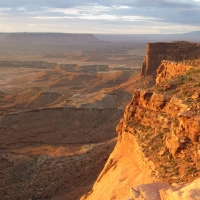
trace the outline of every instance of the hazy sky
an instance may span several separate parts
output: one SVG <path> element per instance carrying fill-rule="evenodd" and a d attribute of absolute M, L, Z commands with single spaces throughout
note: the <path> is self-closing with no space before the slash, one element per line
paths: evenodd
<path fill-rule="evenodd" d="M 196 30 L 200 30 L 200 0 L 103 0 L 99 1 L 87 0 L 0 0 L 0 32 L 58 32 L 81 33 L 161 33 L 179 33 L 188 32 Z"/>

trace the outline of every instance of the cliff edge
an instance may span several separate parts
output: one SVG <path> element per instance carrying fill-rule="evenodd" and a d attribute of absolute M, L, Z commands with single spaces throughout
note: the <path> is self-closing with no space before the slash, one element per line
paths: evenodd
<path fill-rule="evenodd" d="M 144 74 L 147 74 L 154 71 L 158 68 L 157 73 L 156 85 L 149 89 L 138 89 L 134 91 L 132 100 L 125 110 L 124 116 L 120 121 L 116 128 L 118 135 L 117 145 L 108 160 L 103 170 L 94 185 L 92 191 L 83 195 L 82 200 L 119 199 L 117 200 L 126 199 L 167 199 L 169 200 L 176 199 L 178 191 L 173 193 L 169 185 L 178 184 L 174 191 L 183 190 L 190 183 L 200 176 L 200 100 L 200 67 L 199 60 L 190 60 L 178 62 L 170 61 L 161 63 L 159 67 L 158 61 L 161 57 L 152 57 L 147 55 L 148 66 Z M 180 54 L 178 59 L 186 59 L 188 55 L 195 58 L 199 56 L 199 44 L 181 43 L 182 47 L 186 53 L 184 58 Z M 171 46 L 171 52 L 183 52 L 173 48 L 177 47 L 178 43 L 159 43 L 161 50 Z M 151 193 L 155 192 L 155 196 L 144 196 L 145 193 L 139 188 L 143 188 Z M 166 49 L 162 57 L 163 58 L 173 59 Z M 199 199 L 199 189 L 197 186 L 195 190 L 198 198 L 192 195 L 189 199 Z M 189 195 L 193 190 L 189 185 L 188 188 L 192 190 L 187 192 Z M 199 179 L 192 183 L 199 184 Z M 150 45 L 150 47 L 158 45 L 158 43 Z M 131 187 L 131 195 L 128 195 Z M 159 194 L 159 190 L 164 191 Z M 179 195 L 180 199 L 184 199 Z"/>
<path fill-rule="evenodd" d="M 200 44 L 198 43 L 194 43 L 183 41 L 173 41 L 175 42 L 167 43 L 163 42 L 153 43 L 148 43 L 146 46 L 146 57 L 144 61 L 142 66 L 141 75 L 145 76 L 146 75 L 155 74 L 157 69 L 163 60 L 176 61 L 191 60 L 200 58 Z"/>

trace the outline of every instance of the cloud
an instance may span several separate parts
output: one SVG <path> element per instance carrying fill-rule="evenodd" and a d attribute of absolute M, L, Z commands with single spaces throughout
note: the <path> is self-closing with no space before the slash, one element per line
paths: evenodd
<path fill-rule="evenodd" d="M 161 26 L 160 30 L 164 31 L 165 30 L 164 26 L 172 27 L 176 26 L 189 27 L 193 27 L 196 31 L 196 27 L 200 26 L 200 0 L 193 0 L 189 1 L 185 0 L 132 0 L 109 0 L 111 1 L 103 0 L 94 2 L 93 0 L 59 0 L 61 1 L 53 0 L 17 0 L 0 0 L 0 17 L 8 19 L 6 21 L 11 28 L 13 24 L 12 19 L 16 19 L 15 23 L 24 25 L 33 28 L 28 24 L 38 24 L 41 22 L 37 19 L 44 20 L 46 24 L 51 24 L 51 28 L 56 19 L 56 25 L 66 23 L 74 23 L 74 19 L 78 23 L 90 26 L 94 25 L 94 22 L 100 26 L 99 30 L 105 30 L 104 26 L 111 25 L 116 28 L 121 28 L 122 27 L 128 32 L 130 31 L 129 27 L 151 27 L 149 31 L 157 30 Z M 41 28 L 38 25 L 38 32 Z M 88 26 L 84 28 L 88 31 Z"/>
<path fill-rule="evenodd" d="M 10 9 L 11 8 L 1 7 L 0 8 L 0 12 L 9 11 Z"/>
<path fill-rule="evenodd" d="M 16 9 L 20 11 L 25 11 L 26 10 L 25 7 L 20 7 Z"/>
<path fill-rule="evenodd" d="M 177 1 L 171 0 L 125 0 L 127 1 L 121 0 L 109 0 L 111 1 L 103 0 L 94 2 L 93 0 L 86 0 L 82 1 L 78 0 L 59 0 L 61 1 L 53 0 L 33 0 L 35 1 L 29 0 L 1 0 L 0 3 L 0 7 L 9 7 L 13 8 L 22 7 L 35 7 L 35 8 L 39 7 L 43 7 L 47 6 L 47 7 L 68 8 L 78 6 L 84 6 L 90 4 L 97 4 L 99 5 L 111 7 L 112 5 L 116 5 L 124 7 L 133 7 L 133 6 L 137 7 L 141 6 L 145 7 L 150 6 L 167 7 L 171 7 L 173 10 L 173 7 L 186 7 L 191 5 L 192 6 L 200 2 L 199 0 L 193 0 L 189 1 L 183 0 L 175 0 Z"/>
<path fill-rule="evenodd" d="M 117 9 L 117 10 L 124 9 L 130 9 L 132 7 L 126 6 L 122 6 L 114 5 L 113 7 Z"/>
<path fill-rule="evenodd" d="M 75 18 L 79 19 L 98 20 L 118 21 L 140 21 L 149 20 L 147 21 L 156 20 L 161 20 L 156 18 L 150 17 L 145 17 L 137 15 L 129 15 L 125 16 L 120 14 L 117 14 L 117 12 L 113 12 L 113 11 L 118 10 L 128 9 L 131 7 L 121 6 L 117 6 L 115 5 L 111 7 L 101 6 L 100 6 L 96 4 L 91 4 L 87 6 L 82 6 L 71 8 L 45 8 L 44 12 L 45 11 L 47 13 L 56 13 L 59 15 L 60 13 L 60 16 L 55 16 L 55 18 Z M 52 18 L 52 16 L 48 17 L 47 16 L 43 16 L 44 19 Z M 38 17 L 41 18 L 42 18 L 42 16 Z"/>

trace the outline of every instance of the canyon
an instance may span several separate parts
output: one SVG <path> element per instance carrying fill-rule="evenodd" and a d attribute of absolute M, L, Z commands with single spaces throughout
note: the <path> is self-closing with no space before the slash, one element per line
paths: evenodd
<path fill-rule="evenodd" d="M 137 70 L 127 69 L 123 71 L 108 69 L 107 66 L 88 66 L 83 70 L 83 66 L 78 67 L 78 70 L 72 70 L 73 66 L 48 63 L 20 62 L 20 69 L 19 62 L 10 61 L 5 64 L 2 60 L 1 75 L 0 116 L 0 130 L 1 136 L 0 149 L 1 171 L 1 186 L 0 193 L 1 199 L 46 199 L 55 198 L 63 195 L 68 199 L 78 199 L 78 196 L 86 192 L 102 168 L 109 154 L 114 147 L 116 134 L 115 127 L 123 112 L 124 103 L 126 103 L 130 97 L 130 92 L 124 91 L 117 86 L 134 77 L 140 72 Z M 82 184 L 78 184 L 81 176 Z M 67 67 L 71 68 L 70 72 Z"/>
<path fill-rule="evenodd" d="M 169 43 L 148 43 L 146 57 L 141 69 L 138 65 L 144 59 L 143 48 L 138 44 L 129 44 L 120 42 L 120 44 L 102 42 L 91 35 L 75 35 L 70 39 L 69 35 L 63 35 L 60 40 L 55 40 L 53 47 L 49 48 L 49 43 L 55 35 L 49 35 L 46 39 L 47 46 L 41 47 L 37 40 L 42 41 L 41 36 L 29 35 L 25 34 L 12 35 L 12 40 L 17 41 L 21 37 L 26 39 L 32 37 L 33 50 L 28 53 L 26 44 L 17 44 L 19 54 L 16 48 L 10 49 L 9 42 L 1 45 L 7 45 L 9 52 L 1 54 L 0 61 L 1 80 L 0 85 L 0 132 L 1 136 L 0 149 L 0 196 L 2 200 L 30 199 L 80 200 L 124 199 L 137 200 L 135 199 L 173 200 L 180 198 L 187 199 L 190 194 L 199 196 L 199 155 L 200 119 L 199 115 L 200 81 L 200 44 L 180 41 Z M 65 39 L 67 43 L 65 47 L 58 43 Z M 72 44 L 75 38 L 79 43 Z M 186 197 L 182 198 L 183 193 Z"/>
<path fill-rule="evenodd" d="M 129 65 L 132 61 L 131 54 L 139 60 L 143 59 L 142 50 L 133 48 L 130 44 L 126 44 L 122 47 L 117 44 L 104 43 L 90 35 L 81 35 L 72 35 L 79 43 L 74 43 L 72 38 L 57 38 L 61 41 L 65 40 L 66 44 L 61 44 L 56 40 L 52 40 L 54 33 L 47 38 L 47 44 L 37 35 L 26 35 L 26 41 L 22 39 L 23 34 L 13 36 L 14 43 L 10 43 L 5 40 L 1 47 L 0 66 L 0 134 L 1 138 L 0 147 L 0 199 L 4 200 L 29 199 L 80 199 L 81 195 L 90 190 L 116 143 L 116 138 L 115 128 L 126 104 L 131 99 L 131 84 L 139 74 L 140 69 L 137 64 Z M 27 40 L 27 38 L 32 37 L 32 48 Z M 8 52 L 3 51 L 4 46 Z"/>

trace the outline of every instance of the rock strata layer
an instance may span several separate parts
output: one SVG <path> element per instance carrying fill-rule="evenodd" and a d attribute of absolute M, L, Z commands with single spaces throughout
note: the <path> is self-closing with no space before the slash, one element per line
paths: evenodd
<path fill-rule="evenodd" d="M 155 43 L 148 43 L 146 49 L 146 57 L 143 63 L 142 68 L 141 75 L 149 75 L 156 72 L 156 71 L 162 60 L 177 61 L 189 60 L 196 59 L 200 58 L 200 44 L 196 43 L 185 42 L 177 41 L 178 42 L 167 43 L 163 42 Z"/>

